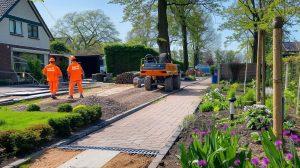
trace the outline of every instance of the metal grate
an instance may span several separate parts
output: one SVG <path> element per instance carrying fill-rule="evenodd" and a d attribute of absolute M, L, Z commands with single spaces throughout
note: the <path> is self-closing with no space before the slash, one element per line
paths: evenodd
<path fill-rule="evenodd" d="M 130 154 L 138 154 L 143 155 L 156 157 L 155 156 L 160 152 L 155 150 L 135 149 L 129 148 L 111 147 L 106 147 L 88 146 L 79 146 L 65 145 L 63 146 L 59 146 L 58 148 L 69 150 L 86 150 L 90 149 L 99 150 L 103 150 L 118 151 Z"/>

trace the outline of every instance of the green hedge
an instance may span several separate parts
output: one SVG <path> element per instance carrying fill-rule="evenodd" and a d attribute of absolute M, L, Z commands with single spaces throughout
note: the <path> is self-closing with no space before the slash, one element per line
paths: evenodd
<path fill-rule="evenodd" d="M 135 45 L 117 44 L 113 44 L 115 45 L 110 45 L 105 47 L 104 49 L 106 57 L 106 60 L 107 72 L 112 73 L 115 75 L 120 74 L 124 72 L 135 71 L 139 71 L 141 60 L 143 58 L 148 54 L 156 55 L 160 54 L 158 52 L 151 48 L 146 47 L 142 45 Z"/>
<path fill-rule="evenodd" d="M 0 148 L 5 149 L 5 153 L 14 153 L 21 154 L 30 152 L 50 141 L 56 136 L 59 137 L 66 137 L 70 135 L 72 130 L 76 130 L 76 129 L 87 125 L 99 121 L 102 115 L 101 106 L 89 106 L 79 105 L 72 110 L 74 114 L 59 118 L 49 119 L 48 124 L 43 124 L 35 125 L 24 130 L 20 131 L 8 130 L 10 131 L 0 131 Z"/>

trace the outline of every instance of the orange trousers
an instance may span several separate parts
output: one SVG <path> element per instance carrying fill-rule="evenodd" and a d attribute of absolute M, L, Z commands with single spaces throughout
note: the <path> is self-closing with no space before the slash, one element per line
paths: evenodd
<path fill-rule="evenodd" d="M 56 94 L 58 90 L 59 82 L 57 81 L 48 81 L 50 93 L 52 94 Z"/>
<path fill-rule="evenodd" d="M 77 83 L 78 90 L 81 95 L 83 92 L 82 83 L 81 79 L 80 81 L 70 81 L 69 84 L 69 95 L 72 96 L 73 96 L 74 92 L 74 88 Z"/>

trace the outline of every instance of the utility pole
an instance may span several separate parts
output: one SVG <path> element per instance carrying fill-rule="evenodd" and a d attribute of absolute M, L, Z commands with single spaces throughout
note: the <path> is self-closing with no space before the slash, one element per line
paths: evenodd
<path fill-rule="evenodd" d="M 279 139 L 282 140 L 283 120 L 282 95 L 282 69 L 281 71 L 282 61 L 281 55 L 282 47 L 282 32 L 283 22 L 284 22 L 282 17 L 276 17 L 273 22 L 273 27 L 274 25 L 273 32 L 273 131 L 278 140 Z"/>

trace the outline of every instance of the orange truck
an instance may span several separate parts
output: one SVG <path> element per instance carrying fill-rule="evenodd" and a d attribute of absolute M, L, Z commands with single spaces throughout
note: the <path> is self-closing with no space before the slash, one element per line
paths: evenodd
<path fill-rule="evenodd" d="M 140 73 L 140 77 L 145 79 L 144 80 L 144 85 L 146 90 L 149 91 L 158 86 L 156 85 L 162 85 L 165 87 L 165 91 L 167 92 L 171 92 L 171 91 L 180 89 L 181 82 L 180 79 L 180 73 L 179 68 L 177 64 L 173 64 L 172 62 L 167 60 L 167 55 L 164 53 L 159 56 L 146 55 L 145 58 L 143 58 L 141 62 Z"/>

